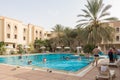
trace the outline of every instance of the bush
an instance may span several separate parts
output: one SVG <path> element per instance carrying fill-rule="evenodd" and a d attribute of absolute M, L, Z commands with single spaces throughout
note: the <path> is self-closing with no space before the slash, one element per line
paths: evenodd
<path fill-rule="evenodd" d="M 85 56 L 85 54 L 81 54 L 78 56 Z"/>
<path fill-rule="evenodd" d="M 95 47 L 95 45 L 88 44 L 84 46 L 83 49 L 84 53 L 92 53 L 92 51 Z"/>

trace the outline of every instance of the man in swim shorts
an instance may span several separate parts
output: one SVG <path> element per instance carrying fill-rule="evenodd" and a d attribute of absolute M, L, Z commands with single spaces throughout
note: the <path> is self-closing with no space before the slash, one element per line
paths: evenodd
<path fill-rule="evenodd" d="M 99 56 L 99 54 L 97 54 L 101 51 L 97 48 L 99 47 L 97 45 L 93 50 L 92 52 L 94 53 L 94 59 L 93 66 L 95 62 L 97 67 Z"/>

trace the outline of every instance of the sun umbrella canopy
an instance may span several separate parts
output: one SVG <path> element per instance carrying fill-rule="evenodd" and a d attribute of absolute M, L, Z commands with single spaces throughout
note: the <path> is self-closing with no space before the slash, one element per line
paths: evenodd
<path fill-rule="evenodd" d="M 80 49 L 83 47 L 79 46 L 75 48 Z"/>
<path fill-rule="evenodd" d="M 24 46 L 24 48 L 31 48 L 28 46 Z"/>
<path fill-rule="evenodd" d="M 44 49 L 47 47 L 43 46 L 39 48 Z"/>
<path fill-rule="evenodd" d="M 70 47 L 63 47 L 66 49 L 70 49 Z"/>
<path fill-rule="evenodd" d="M 59 46 L 55 48 L 61 49 L 61 47 Z"/>

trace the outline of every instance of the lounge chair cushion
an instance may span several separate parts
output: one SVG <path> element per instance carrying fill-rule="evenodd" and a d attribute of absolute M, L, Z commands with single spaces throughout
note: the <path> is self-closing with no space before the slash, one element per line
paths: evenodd
<path fill-rule="evenodd" d="M 99 74 L 103 76 L 109 76 L 109 70 L 108 66 L 101 65 L 103 66 L 99 67 Z"/>
<path fill-rule="evenodd" d="M 114 66 L 119 67 L 120 65 L 120 59 L 118 60 L 117 61 L 113 63 L 109 63 L 109 66 Z"/>
<path fill-rule="evenodd" d="M 107 66 L 101 66 L 101 71 L 105 72 L 107 70 Z"/>
<path fill-rule="evenodd" d="M 115 70 L 110 70 L 110 75 L 113 77 L 115 77 Z"/>
<path fill-rule="evenodd" d="M 115 77 L 115 71 L 114 70 L 110 70 L 108 66 L 102 66 L 97 69 L 99 69 L 99 73 L 96 77 L 96 79 L 102 78 L 105 79 L 111 79 L 112 80 L 113 77 Z"/>

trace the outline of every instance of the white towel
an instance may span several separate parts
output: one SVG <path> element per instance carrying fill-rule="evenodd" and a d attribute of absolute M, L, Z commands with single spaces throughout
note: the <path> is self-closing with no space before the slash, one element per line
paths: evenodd
<path fill-rule="evenodd" d="M 105 71 L 104 72 L 107 70 L 107 66 L 101 66 L 101 71 Z"/>

